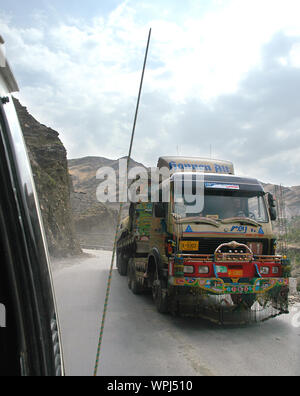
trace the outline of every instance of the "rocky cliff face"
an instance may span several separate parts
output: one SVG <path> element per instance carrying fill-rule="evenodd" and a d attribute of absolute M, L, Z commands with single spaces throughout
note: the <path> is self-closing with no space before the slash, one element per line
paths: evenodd
<path fill-rule="evenodd" d="M 71 194 L 71 199 L 74 216 L 75 229 L 82 246 L 86 248 L 93 248 L 112 249 L 116 231 L 119 203 L 102 203 L 97 201 L 96 191 L 101 181 L 96 179 L 96 173 L 100 168 L 109 167 L 115 170 L 118 180 L 119 168 L 119 160 L 113 160 L 102 157 L 85 157 L 83 158 L 68 160 L 70 174 L 72 178 L 74 191 Z M 132 160 L 130 162 L 129 169 L 135 166 L 144 166 Z M 123 217 L 127 216 L 129 204 L 125 204 L 123 211 Z M 116 191 L 118 195 L 118 185 Z"/>
<path fill-rule="evenodd" d="M 25 107 L 23 107 L 17 99 L 13 99 L 24 136 L 28 151 L 38 195 L 46 234 L 48 242 L 49 251 L 52 256 L 64 256 L 80 254 L 81 250 L 80 246 L 75 234 L 70 199 L 70 194 L 72 186 L 68 170 L 66 151 L 61 141 L 57 132 L 41 124 L 30 115 Z"/>

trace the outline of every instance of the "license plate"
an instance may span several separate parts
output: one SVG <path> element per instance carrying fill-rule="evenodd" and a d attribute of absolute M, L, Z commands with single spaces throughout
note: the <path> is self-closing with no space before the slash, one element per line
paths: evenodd
<path fill-rule="evenodd" d="M 180 250 L 185 251 L 198 251 L 199 249 L 199 241 L 181 241 L 180 244 Z"/>
<path fill-rule="evenodd" d="M 229 277 L 235 277 L 233 278 L 243 277 L 243 270 L 239 270 L 237 269 L 235 270 L 228 270 L 228 273 Z"/>

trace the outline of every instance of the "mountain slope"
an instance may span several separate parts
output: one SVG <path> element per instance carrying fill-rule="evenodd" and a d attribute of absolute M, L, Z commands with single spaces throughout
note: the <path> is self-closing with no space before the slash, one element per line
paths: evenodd
<path fill-rule="evenodd" d="M 283 194 L 286 207 L 286 215 L 289 220 L 293 217 L 300 216 L 300 186 L 284 187 L 283 185 L 282 190 L 283 188 Z M 265 191 L 270 192 L 275 195 L 275 185 L 271 184 L 264 184 L 263 182 L 263 184 Z M 276 198 L 279 199 L 279 197 Z"/>
<path fill-rule="evenodd" d="M 77 234 L 82 246 L 86 248 L 95 248 L 112 249 L 116 230 L 119 206 L 119 202 L 111 202 L 106 203 L 98 202 L 96 195 L 97 188 L 100 184 L 102 180 L 96 178 L 97 172 L 100 168 L 107 167 L 114 169 L 118 182 L 119 172 L 119 160 L 113 160 L 102 157 L 86 157 L 82 158 L 68 160 L 69 170 L 73 183 L 73 191 L 71 194 L 71 200 L 74 217 L 75 227 Z M 130 159 L 129 170 L 136 166 L 144 166 Z M 126 217 L 129 205 L 125 204 L 122 217 Z M 123 157 L 123 163 L 126 164 L 127 158 Z M 117 183 L 116 192 L 118 196 L 119 189 Z M 114 195 L 116 201 L 118 200 Z"/>

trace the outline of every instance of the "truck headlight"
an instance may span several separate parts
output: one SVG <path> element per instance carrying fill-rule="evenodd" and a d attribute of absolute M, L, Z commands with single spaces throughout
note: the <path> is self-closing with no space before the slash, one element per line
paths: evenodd
<path fill-rule="evenodd" d="M 208 274 L 209 272 L 209 267 L 207 266 L 201 266 L 203 265 L 199 266 L 198 270 L 199 274 Z"/>
<path fill-rule="evenodd" d="M 265 275 L 269 274 L 270 270 L 270 268 L 265 266 L 261 266 L 263 267 L 260 267 L 260 273 L 264 275 Z"/>
<path fill-rule="evenodd" d="M 188 265 L 186 266 L 184 266 L 184 273 L 186 273 L 190 274 L 194 273 L 194 266 Z"/>

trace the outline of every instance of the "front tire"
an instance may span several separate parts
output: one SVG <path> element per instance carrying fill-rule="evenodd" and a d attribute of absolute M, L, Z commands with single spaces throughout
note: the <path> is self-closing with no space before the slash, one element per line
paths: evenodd
<path fill-rule="evenodd" d="M 122 252 L 118 252 L 117 255 L 117 267 L 118 271 L 121 276 L 125 276 L 127 275 L 128 267 L 128 259 Z"/>
<path fill-rule="evenodd" d="M 168 312 L 169 311 L 168 306 L 168 298 L 166 289 L 163 289 L 162 284 L 162 282 L 156 276 L 156 280 L 154 280 L 152 287 L 152 293 L 154 302 L 156 306 L 158 312 L 163 314 Z"/>
<path fill-rule="evenodd" d="M 143 291 L 143 287 L 137 279 L 135 266 L 134 263 L 133 259 L 131 259 L 129 260 L 128 269 L 128 286 L 131 290 L 133 294 L 138 295 L 142 293 Z"/>

